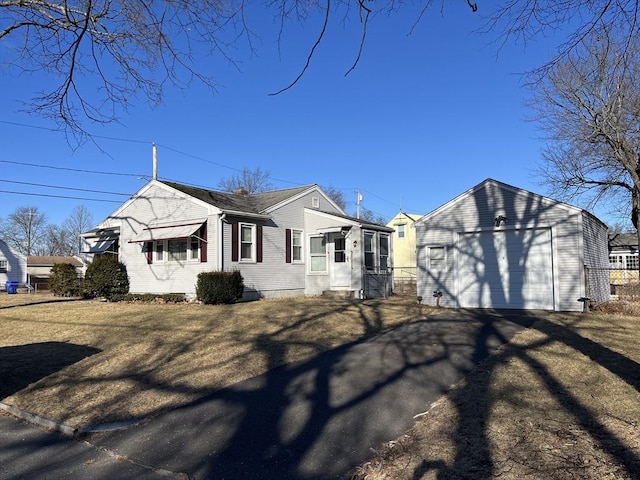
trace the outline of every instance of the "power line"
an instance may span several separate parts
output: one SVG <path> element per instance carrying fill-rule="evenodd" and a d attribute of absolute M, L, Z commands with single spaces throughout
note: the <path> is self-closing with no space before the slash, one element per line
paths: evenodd
<path fill-rule="evenodd" d="M 0 183 L 1 182 L 33 186 L 37 186 L 41 187 L 68 190 L 85 192 L 92 193 L 106 194 L 110 195 L 131 196 L 130 194 L 126 193 L 113 192 L 97 190 L 85 189 L 69 187 L 51 185 L 35 183 L 17 181 L 0 179 Z"/>
<path fill-rule="evenodd" d="M 120 176 L 126 176 L 148 178 L 150 177 L 147 175 L 136 174 L 130 173 L 112 172 L 96 171 L 92 170 L 76 169 L 48 165 L 36 164 L 31 163 L 14 161 L 6 160 L 0 160 L 0 163 L 6 163 L 22 165 L 43 168 L 47 168 L 57 170 L 71 171 L 75 172 L 86 173 L 98 174 Z"/>
<path fill-rule="evenodd" d="M 10 163 L 23 165 L 84 173 L 88 173 L 121 176 L 130 176 L 139 178 L 150 179 L 149 175 L 127 173 L 95 171 L 91 170 L 74 169 L 62 167 L 58 167 L 20 162 L 0 160 L 0 163 Z M 243 170 L 188 153 L 162 144 L 156 143 L 157 146 L 172 152 L 209 164 L 241 173 Z M 56 128 L 51 128 L 1 120 L 0 123 L 2 123 L 21 127 L 45 130 L 57 133 L 65 133 L 61 130 Z M 153 142 L 98 135 L 90 135 L 91 137 L 115 141 L 152 145 Z M 381 197 L 367 190 L 360 189 L 365 193 L 391 205 L 398 206 L 397 202 L 394 202 Z M 271 177 L 272 181 L 295 185 L 303 185 L 303 183 Z M 345 188 L 333 187 L 338 190 L 345 191 L 350 191 L 354 188 Z"/>
<path fill-rule="evenodd" d="M 122 202 L 118 200 L 111 200 L 91 198 L 77 197 L 56 195 L 32 193 L 11 191 L 5 190 L 0 190 L 0 193 L 4 193 L 22 195 L 36 196 L 40 197 L 55 198 L 68 199 L 88 201 L 102 202 L 113 203 L 121 204 Z"/>
<path fill-rule="evenodd" d="M 57 133 L 65 133 L 62 129 L 32 125 L 15 122 L 0 120 L 0 123 L 17 126 L 36 129 L 45 130 Z M 126 139 L 122 138 L 105 136 L 92 134 L 91 133 L 90 137 L 95 138 L 99 138 L 109 140 L 125 142 L 143 144 L 150 144 L 153 142 L 150 142 L 139 140 Z"/>

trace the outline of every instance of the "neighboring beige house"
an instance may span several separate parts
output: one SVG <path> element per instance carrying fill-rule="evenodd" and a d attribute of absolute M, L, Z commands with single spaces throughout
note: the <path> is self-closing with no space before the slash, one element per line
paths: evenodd
<path fill-rule="evenodd" d="M 416 232 L 414 226 L 415 221 L 423 216 L 419 214 L 410 214 L 403 212 L 399 212 L 394 218 L 387 223 L 387 226 L 395 230 L 393 241 L 394 286 L 396 290 L 403 290 L 408 286 L 415 286 L 417 274 L 416 251 Z"/>
<path fill-rule="evenodd" d="M 49 290 L 49 279 L 51 275 L 51 270 L 54 265 L 59 264 L 67 263 L 71 264 L 75 267 L 79 277 L 83 276 L 84 272 L 84 263 L 76 257 L 72 256 L 27 256 L 27 272 L 28 282 L 35 291 Z"/>

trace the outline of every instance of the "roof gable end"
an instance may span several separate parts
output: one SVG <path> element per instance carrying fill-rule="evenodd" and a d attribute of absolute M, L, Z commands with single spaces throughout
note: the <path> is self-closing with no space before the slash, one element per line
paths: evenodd
<path fill-rule="evenodd" d="M 492 187 L 511 192 L 519 196 L 526 198 L 534 197 L 539 199 L 549 206 L 557 206 L 572 212 L 583 212 L 584 210 L 539 194 L 504 183 L 491 178 L 488 178 L 475 186 L 455 197 L 451 200 L 425 215 L 416 221 L 414 225 L 420 225 L 427 221 L 433 217 L 453 208 L 459 203 L 468 197 L 485 188 Z"/>

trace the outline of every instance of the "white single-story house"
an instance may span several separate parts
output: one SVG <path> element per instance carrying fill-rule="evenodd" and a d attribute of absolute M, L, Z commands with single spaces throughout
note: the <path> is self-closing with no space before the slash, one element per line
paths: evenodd
<path fill-rule="evenodd" d="M 8 245 L 7 243 L 0 239 L 0 289 L 4 290 L 6 287 L 6 282 L 9 281 L 18 282 L 18 287 L 24 287 L 27 283 L 27 257 Z"/>
<path fill-rule="evenodd" d="M 131 293 L 183 293 L 192 299 L 195 295 L 197 277 L 200 272 L 240 270 L 245 286 L 245 299 L 288 296 L 319 295 L 326 291 L 339 291 L 355 297 L 384 296 L 391 293 L 392 228 L 374 224 L 350 217 L 316 185 L 252 194 L 242 190 L 232 193 L 224 193 L 171 182 L 152 179 L 127 201 L 94 229 L 83 234 L 89 259 L 94 255 L 112 254 L 127 267 Z"/>
<path fill-rule="evenodd" d="M 418 257 L 418 295 L 422 298 L 422 302 L 456 308 L 537 309 L 564 311 L 582 311 L 586 297 L 596 304 L 607 301 L 610 295 L 608 269 L 607 226 L 588 211 L 488 178 L 415 222 Z"/>

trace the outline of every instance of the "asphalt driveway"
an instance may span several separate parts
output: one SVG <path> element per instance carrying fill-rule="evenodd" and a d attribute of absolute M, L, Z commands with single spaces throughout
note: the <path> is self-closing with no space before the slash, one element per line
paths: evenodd
<path fill-rule="evenodd" d="M 415 415 L 424 411 L 475 366 L 535 319 L 531 314 L 452 311 L 445 311 L 432 318 L 401 327 L 368 340 L 351 343 L 303 362 L 284 366 L 202 398 L 195 402 L 151 418 L 135 426 L 116 431 L 91 433 L 80 440 L 100 452 L 108 452 L 113 461 L 126 462 L 166 477 L 201 479 L 292 479 L 297 480 L 339 478 L 369 457 L 371 449 L 397 437 L 413 425 Z M 6 478 L 37 478 L 28 476 L 40 468 L 34 456 L 34 465 L 19 469 L 20 476 Z M 94 471 L 90 478 L 111 478 Z M 0 449 L 6 450 L 5 440 L 16 442 L 2 437 Z M 59 458 L 71 467 L 74 460 Z M 7 459 L 0 453 L 0 463 Z"/>

